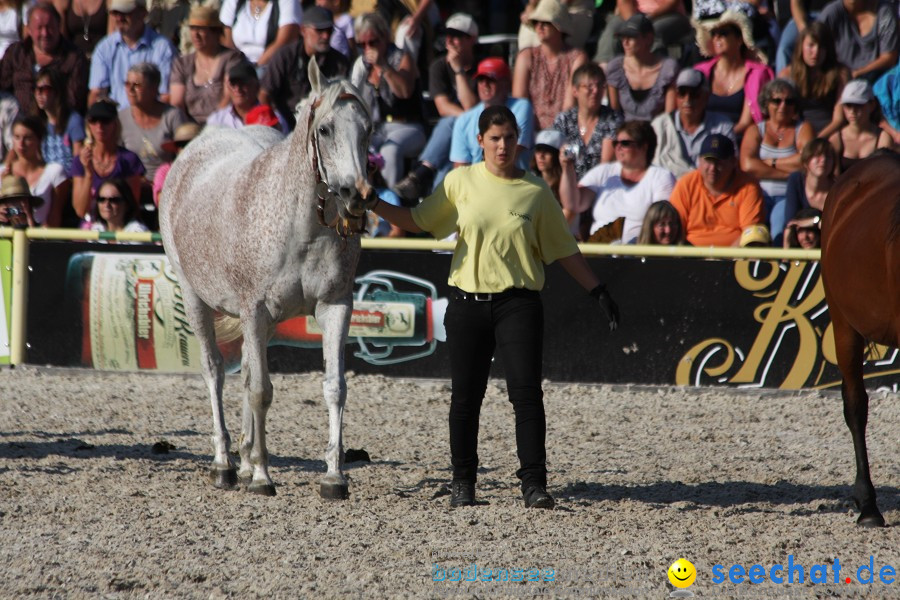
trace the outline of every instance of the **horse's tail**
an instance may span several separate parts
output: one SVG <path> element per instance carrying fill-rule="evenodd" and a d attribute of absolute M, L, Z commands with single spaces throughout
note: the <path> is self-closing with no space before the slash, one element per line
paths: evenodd
<path fill-rule="evenodd" d="M 234 341 L 240 338 L 243 334 L 239 318 L 221 314 L 216 314 L 214 321 L 214 330 L 217 343 L 226 343 Z"/>

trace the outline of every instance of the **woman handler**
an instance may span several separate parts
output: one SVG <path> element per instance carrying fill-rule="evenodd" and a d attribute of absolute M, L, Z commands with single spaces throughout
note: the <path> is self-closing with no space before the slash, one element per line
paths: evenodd
<path fill-rule="evenodd" d="M 451 171 L 437 190 L 414 209 L 392 206 L 373 197 L 369 208 L 390 222 L 410 232 L 427 231 L 441 239 L 456 231 L 459 239 L 452 259 L 449 284 L 455 288 L 445 319 L 451 365 L 452 387 L 449 421 L 452 466 L 451 507 L 475 505 L 479 416 L 495 348 L 503 357 L 509 397 L 515 411 L 517 451 L 521 467 L 518 471 L 526 508 L 552 508 L 555 502 L 546 490 L 545 416 L 542 397 L 543 310 L 539 292 L 544 282 L 543 264 L 558 260 L 565 270 L 597 300 L 609 321 L 610 329 L 617 328 L 618 308 L 581 255 L 553 193 L 541 179 L 515 167 L 518 130 L 513 113 L 504 106 L 486 107 L 479 119 L 479 144 L 484 150 L 484 162 Z"/>

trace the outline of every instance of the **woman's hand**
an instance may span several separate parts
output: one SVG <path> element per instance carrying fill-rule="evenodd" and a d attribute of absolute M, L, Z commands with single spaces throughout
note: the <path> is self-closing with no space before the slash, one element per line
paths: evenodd
<path fill-rule="evenodd" d="M 363 59 L 365 63 L 372 66 L 383 67 L 386 59 L 386 55 L 382 53 L 378 47 L 371 45 L 367 45 L 363 51 Z"/>
<path fill-rule="evenodd" d="M 94 169 L 93 169 L 92 146 L 91 144 L 85 144 L 82 149 L 79 155 L 79 159 L 86 173 L 93 173 Z"/>

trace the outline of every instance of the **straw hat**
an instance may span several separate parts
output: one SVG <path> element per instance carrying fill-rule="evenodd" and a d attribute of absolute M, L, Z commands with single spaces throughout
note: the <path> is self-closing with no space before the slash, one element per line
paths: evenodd
<path fill-rule="evenodd" d="M 43 203 L 43 198 L 37 197 L 32 194 L 25 179 L 19 176 L 9 174 L 3 176 L 0 182 L 0 203 L 6 203 L 15 200 L 27 200 L 33 208 L 40 207 Z"/>
<path fill-rule="evenodd" d="M 181 124 L 175 129 L 172 140 L 161 143 L 161 146 L 163 150 L 172 154 L 176 153 L 180 143 L 184 143 L 189 142 L 202 132 L 202 126 L 196 123 L 189 122 Z"/>
<path fill-rule="evenodd" d="M 557 0 L 541 0 L 529 17 L 528 26 L 533 29 L 535 21 L 548 22 L 552 24 L 555 28 L 565 35 L 571 35 L 572 31 L 568 12 L 564 6 Z"/>
<path fill-rule="evenodd" d="M 692 20 L 696 33 L 696 42 L 702 55 L 712 57 L 712 40 L 711 31 L 729 25 L 737 27 L 740 31 L 744 45 L 762 62 L 766 63 L 765 58 L 756 48 L 752 34 L 752 26 L 748 17 L 742 12 L 738 10 L 727 10 L 716 18 L 708 19 L 700 21 Z"/>
<path fill-rule="evenodd" d="M 210 6 L 195 5 L 191 8 L 188 19 L 188 26 L 214 28 L 223 29 L 224 27 L 219 18 L 217 10 Z"/>

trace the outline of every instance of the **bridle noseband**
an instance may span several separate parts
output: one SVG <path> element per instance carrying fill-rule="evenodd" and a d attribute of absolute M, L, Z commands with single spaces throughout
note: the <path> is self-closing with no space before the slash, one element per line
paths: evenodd
<path fill-rule="evenodd" d="M 317 204 L 317 215 L 319 223 L 326 228 L 333 229 L 342 240 L 346 241 L 347 237 L 360 234 L 366 232 L 366 216 L 341 218 L 338 213 L 330 224 L 325 221 L 325 204 L 327 200 L 333 200 L 337 205 L 336 193 L 328 184 L 319 161 L 318 133 L 312 129 L 315 112 L 321 102 L 321 97 L 311 105 L 308 121 L 307 131 L 312 131 L 313 142 L 312 147 L 312 158 L 314 171 L 316 175 L 315 193 L 318 199 Z M 338 96 L 336 100 L 358 100 L 357 96 L 345 91 Z"/>

